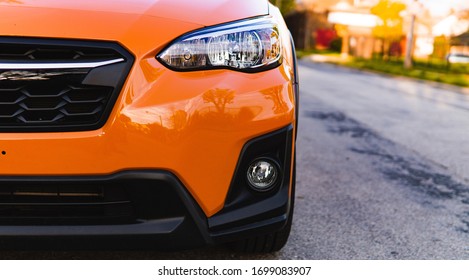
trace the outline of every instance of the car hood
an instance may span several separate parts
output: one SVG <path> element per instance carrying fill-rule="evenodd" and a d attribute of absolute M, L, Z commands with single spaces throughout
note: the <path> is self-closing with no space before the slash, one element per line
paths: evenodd
<path fill-rule="evenodd" d="M 0 36 L 17 36 L 63 38 L 93 39 L 118 41 L 137 52 L 133 47 L 138 45 L 138 49 L 143 49 L 147 46 L 153 48 L 160 46 L 185 33 L 200 27 L 268 14 L 268 0 L 205 0 L 201 1 L 187 0 L 84 0 L 76 1 L 54 0 L 0 0 Z"/>
<path fill-rule="evenodd" d="M 40 8 L 49 10 L 58 9 L 64 11 L 81 11 L 115 13 L 141 15 L 167 18 L 194 23 L 202 25 L 211 25 L 223 22 L 262 15 L 268 14 L 268 4 L 266 0 L 205 0 L 201 1 L 187 0 L 85 0 L 75 1 L 53 0 L 0 0 L 0 9 L 4 10 L 4 6 L 31 8 Z"/>

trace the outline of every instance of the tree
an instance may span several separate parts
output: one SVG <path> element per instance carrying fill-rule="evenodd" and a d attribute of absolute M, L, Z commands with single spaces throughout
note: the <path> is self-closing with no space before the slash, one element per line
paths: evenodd
<path fill-rule="evenodd" d="M 401 15 L 401 12 L 406 9 L 406 5 L 400 1 L 386 0 L 380 0 L 377 5 L 371 8 L 371 13 L 377 16 L 379 19 L 378 25 L 373 29 L 373 35 L 378 38 L 382 40 L 383 44 L 382 45 L 383 57 L 387 59 L 389 51 L 390 44 L 394 41 L 400 41 L 403 35 L 403 19 Z"/>
<path fill-rule="evenodd" d="M 288 13 L 294 9 L 296 4 L 295 1 L 296 0 L 269 0 L 273 5 L 277 5 L 279 8 L 282 14 L 284 15 Z"/>

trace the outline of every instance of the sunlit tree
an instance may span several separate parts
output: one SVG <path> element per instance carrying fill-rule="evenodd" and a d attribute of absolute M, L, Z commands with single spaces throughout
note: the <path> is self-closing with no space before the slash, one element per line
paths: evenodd
<path fill-rule="evenodd" d="M 373 30 L 373 35 L 377 38 L 381 39 L 383 43 L 382 46 L 382 50 L 384 58 L 388 58 L 387 57 L 389 50 L 390 44 L 395 41 L 400 41 L 400 40 L 404 34 L 403 31 L 403 19 L 401 15 L 406 8 L 405 4 L 399 1 L 389 0 L 381 0 L 371 9 L 371 13 L 375 15 L 380 19 L 377 25 Z"/>

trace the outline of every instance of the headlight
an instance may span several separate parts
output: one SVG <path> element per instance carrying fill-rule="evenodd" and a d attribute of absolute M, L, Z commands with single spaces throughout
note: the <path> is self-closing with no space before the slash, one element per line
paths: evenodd
<path fill-rule="evenodd" d="M 218 68 L 225 68 L 248 72 L 255 72 L 276 67 L 281 61 L 281 42 L 277 24 L 270 18 L 257 18 L 203 29 L 181 37 L 160 53 L 157 57 L 163 64 L 172 69 L 181 71 L 204 70 Z"/>

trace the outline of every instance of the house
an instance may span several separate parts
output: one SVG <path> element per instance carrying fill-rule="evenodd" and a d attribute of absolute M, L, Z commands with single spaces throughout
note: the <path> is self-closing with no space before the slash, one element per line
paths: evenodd
<path fill-rule="evenodd" d="M 457 36 L 452 37 L 451 42 L 450 53 L 459 53 L 469 55 L 469 31 L 466 32 L 461 34 Z"/>
<path fill-rule="evenodd" d="M 314 47 L 321 47 L 323 41 L 331 41 L 331 31 L 342 37 L 344 42 L 342 51 L 345 55 L 350 53 L 357 56 L 370 57 L 373 52 L 373 47 L 371 30 L 376 24 L 376 17 L 370 13 L 370 8 L 375 5 L 380 0 L 299 0 L 298 5 L 297 14 L 285 17 L 292 31 L 297 46 L 311 46 L 307 43 L 314 41 Z M 347 26 L 347 29 L 334 28 L 335 25 Z"/>
<path fill-rule="evenodd" d="M 372 30 L 377 25 L 378 19 L 375 15 L 371 14 L 371 8 L 377 4 L 378 0 L 351 0 L 347 1 L 343 0 L 330 7 L 330 11 L 328 15 L 328 21 L 336 25 L 336 28 L 343 40 L 342 43 L 342 56 L 346 57 L 351 54 L 357 57 L 371 58 L 375 50 L 375 41 L 373 37 Z"/>
<path fill-rule="evenodd" d="M 462 53 L 469 54 L 469 11 L 462 11 L 453 13 L 442 19 L 434 25 L 432 30 L 435 37 L 439 37 L 440 41 L 444 40 L 448 46 L 444 49 L 449 53 Z"/>

